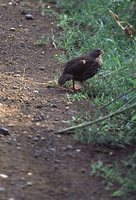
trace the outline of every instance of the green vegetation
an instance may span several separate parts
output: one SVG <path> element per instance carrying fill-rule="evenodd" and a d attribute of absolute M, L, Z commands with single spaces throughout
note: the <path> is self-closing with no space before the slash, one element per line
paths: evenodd
<path fill-rule="evenodd" d="M 118 164 L 111 165 L 111 163 L 109 166 L 102 163 L 104 162 L 99 161 L 91 165 L 91 175 L 95 174 L 95 175 L 104 177 L 106 179 L 109 181 L 118 183 L 121 187 L 112 194 L 112 196 L 116 197 L 125 196 L 123 200 L 132 199 L 134 200 L 136 196 L 135 192 L 136 190 L 136 178 L 135 180 L 136 174 L 136 152 L 131 156 L 130 156 L 126 159 Z M 126 193 L 132 194 L 135 196 L 127 196 L 126 198 Z M 119 164 L 124 166 L 122 167 L 124 168 L 120 168 Z M 111 184 L 109 184 L 109 188 Z"/>
<path fill-rule="evenodd" d="M 56 0 L 56 6 L 61 10 L 60 14 L 56 14 L 58 22 L 58 25 L 61 29 L 61 34 L 56 40 L 59 48 L 65 49 L 66 53 L 60 56 L 60 60 L 64 62 L 71 58 L 79 55 L 98 47 L 104 49 L 105 54 L 104 57 L 104 63 L 101 72 L 90 80 L 87 81 L 86 90 L 84 90 L 78 94 L 68 96 L 73 102 L 82 99 L 91 98 L 91 101 L 99 107 L 104 107 L 108 113 L 113 112 L 121 108 L 127 107 L 136 101 L 136 39 L 135 34 L 129 35 L 120 27 L 112 16 L 110 10 L 119 16 L 119 20 L 124 28 L 131 31 L 136 25 L 135 15 L 136 9 L 136 4 L 134 0 L 83 0 Z M 127 145 L 132 146 L 136 144 L 136 109 L 132 109 L 130 110 L 108 119 L 98 124 L 94 124 L 93 126 L 83 128 L 76 131 L 76 137 L 81 141 L 89 143 L 124 147 Z M 117 182 L 120 189 L 113 193 L 114 196 L 128 195 L 130 193 L 136 194 L 136 152 L 134 149 L 134 154 L 128 157 L 126 161 L 121 161 L 122 163 L 118 163 L 118 168 L 115 167 L 116 163 L 111 167 L 107 166 L 103 163 L 94 163 L 92 166 L 92 172 L 98 174 L 111 181 Z M 79 116 L 77 122 L 74 118 L 74 123 L 84 122 L 89 120 L 89 117 Z M 97 113 L 94 118 L 98 118 L 103 112 Z"/>

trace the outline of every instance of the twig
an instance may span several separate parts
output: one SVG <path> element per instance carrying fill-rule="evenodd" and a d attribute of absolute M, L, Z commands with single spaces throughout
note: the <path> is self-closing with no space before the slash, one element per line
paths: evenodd
<path fill-rule="evenodd" d="M 53 31 L 53 28 L 51 28 L 52 38 L 52 43 L 56 50 L 57 47 L 55 43 L 55 39 Z"/>
<path fill-rule="evenodd" d="M 60 130 L 54 132 L 54 134 L 70 133 L 74 131 L 75 129 L 82 128 L 88 126 L 90 126 L 97 123 L 105 120 L 114 116 L 122 113 L 126 111 L 136 107 L 136 103 L 135 103 L 131 105 L 126 108 L 123 108 L 124 106 L 119 109 L 118 110 L 103 117 L 100 117 L 100 118 L 93 121 L 87 122 L 74 126 Z"/>
<path fill-rule="evenodd" d="M 99 108 L 102 109 L 110 105 L 119 99 L 126 95 L 131 93 L 132 92 L 136 90 L 136 88 L 131 89 L 130 91 L 119 96 L 107 104 Z"/>
<path fill-rule="evenodd" d="M 118 25 L 119 25 L 126 35 L 134 39 L 135 41 L 134 35 L 135 37 L 136 32 L 133 27 L 132 25 L 127 22 L 120 21 L 119 16 L 111 11 L 110 9 L 109 11 L 110 13 Z M 128 25 L 125 27 L 121 24 L 125 23 Z"/>

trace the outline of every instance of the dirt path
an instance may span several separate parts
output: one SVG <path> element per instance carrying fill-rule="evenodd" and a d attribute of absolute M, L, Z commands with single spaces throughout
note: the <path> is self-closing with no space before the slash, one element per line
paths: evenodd
<path fill-rule="evenodd" d="M 53 81 L 57 76 L 58 72 L 62 65 L 56 60 L 55 55 L 61 52 L 53 47 L 51 40 L 47 45 L 39 46 L 36 44 L 38 39 L 44 35 L 46 37 L 51 37 L 51 28 L 58 32 L 53 18 L 47 16 L 43 17 L 36 1 L 28 0 L 16 1 L 0 0 L 0 67 L 0 115 L 1 127 L 5 127 L 9 129 L 11 135 L 5 136 L 0 135 L 0 174 L 4 174 L 8 177 L 0 177 L 0 200 L 84 200 L 107 200 L 111 199 L 110 192 L 105 189 L 105 183 L 100 179 L 89 176 L 91 162 L 100 159 L 109 159 L 109 149 L 105 150 L 105 154 L 99 151 L 99 147 L 88 146 L 79 144 L 71 135 L 66 136 L 54 135 L 53 130 L 63 127 L 68 127 L 66 121 L 70 121 L 77 113 L 82 112 L 87 109 L 91 110 L 92 116 L 95 108 L 87 101 L 72 103 L 68 101 L 67 95 L 65 90 L 57 86 L 52 86 Z M 27 20 L 21 13 L 22 10 L 28 10 L 33 16 L 35 20 Z"/>

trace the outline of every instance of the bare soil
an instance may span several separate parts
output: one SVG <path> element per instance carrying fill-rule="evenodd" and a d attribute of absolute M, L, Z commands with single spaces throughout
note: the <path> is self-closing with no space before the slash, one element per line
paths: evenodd
<path fill-rule="evenodd" d="M 41 11 L 41 7 L 36 0 L 22 0 L 18 1 L 0 0 L 0 117 L 1 127 L 8 128 L 10 134 L 5 136 L 0 134 L 0 174 L 8 175 L 6 177 L 0 176 L 0 200 L 80 200 L 108 200 L 113 199 L 111 196 L 111 191 L 106 189 L 106 184 L 102 179 L 90 176 L 90 171 L 91 163 L 97 160 L 103 160 L 107 162 L 117 159 L 125 150 L 113 150 L 103 147 L 88 145 L 79 143 L 72 135 L 55 135 L 53 131 L 69 126 L 73 116 L 74 116 L 90 109 L 90 116 L 93 116 L 95 112 L 95 106 L 91 105 L 91 101 L 86 100 L 72 103 L 68 100 L 67 95 L 70 90 L 63 89 L 56 84 L 56 80 L 62 68 L 62 64 L 56 59 L 56 54 L 60 54 L 61 50 L 55 48 L 52 42 L 52 29 L 57 36 L 60 31 L 56 25 L 55 19 L 49 15 L 42 16 Z M 43 46 L 38 46 L 36 41 L 43 36 L 51 39 Z M 21 13 L 23 9 L 33 15 L 34 20 L 28 20 Z M 111 190 L 117 186 L 112 185 Z"/>

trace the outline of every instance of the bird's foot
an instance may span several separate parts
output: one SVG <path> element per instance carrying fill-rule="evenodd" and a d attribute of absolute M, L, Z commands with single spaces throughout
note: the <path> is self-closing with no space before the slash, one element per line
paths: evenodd
<path fill-rule="evenodd" d="M 77 87 L 73 87 L 73 91 L 76 92 L 82 91 L 81 90 L 81 86 L 75 86 Z"/>

